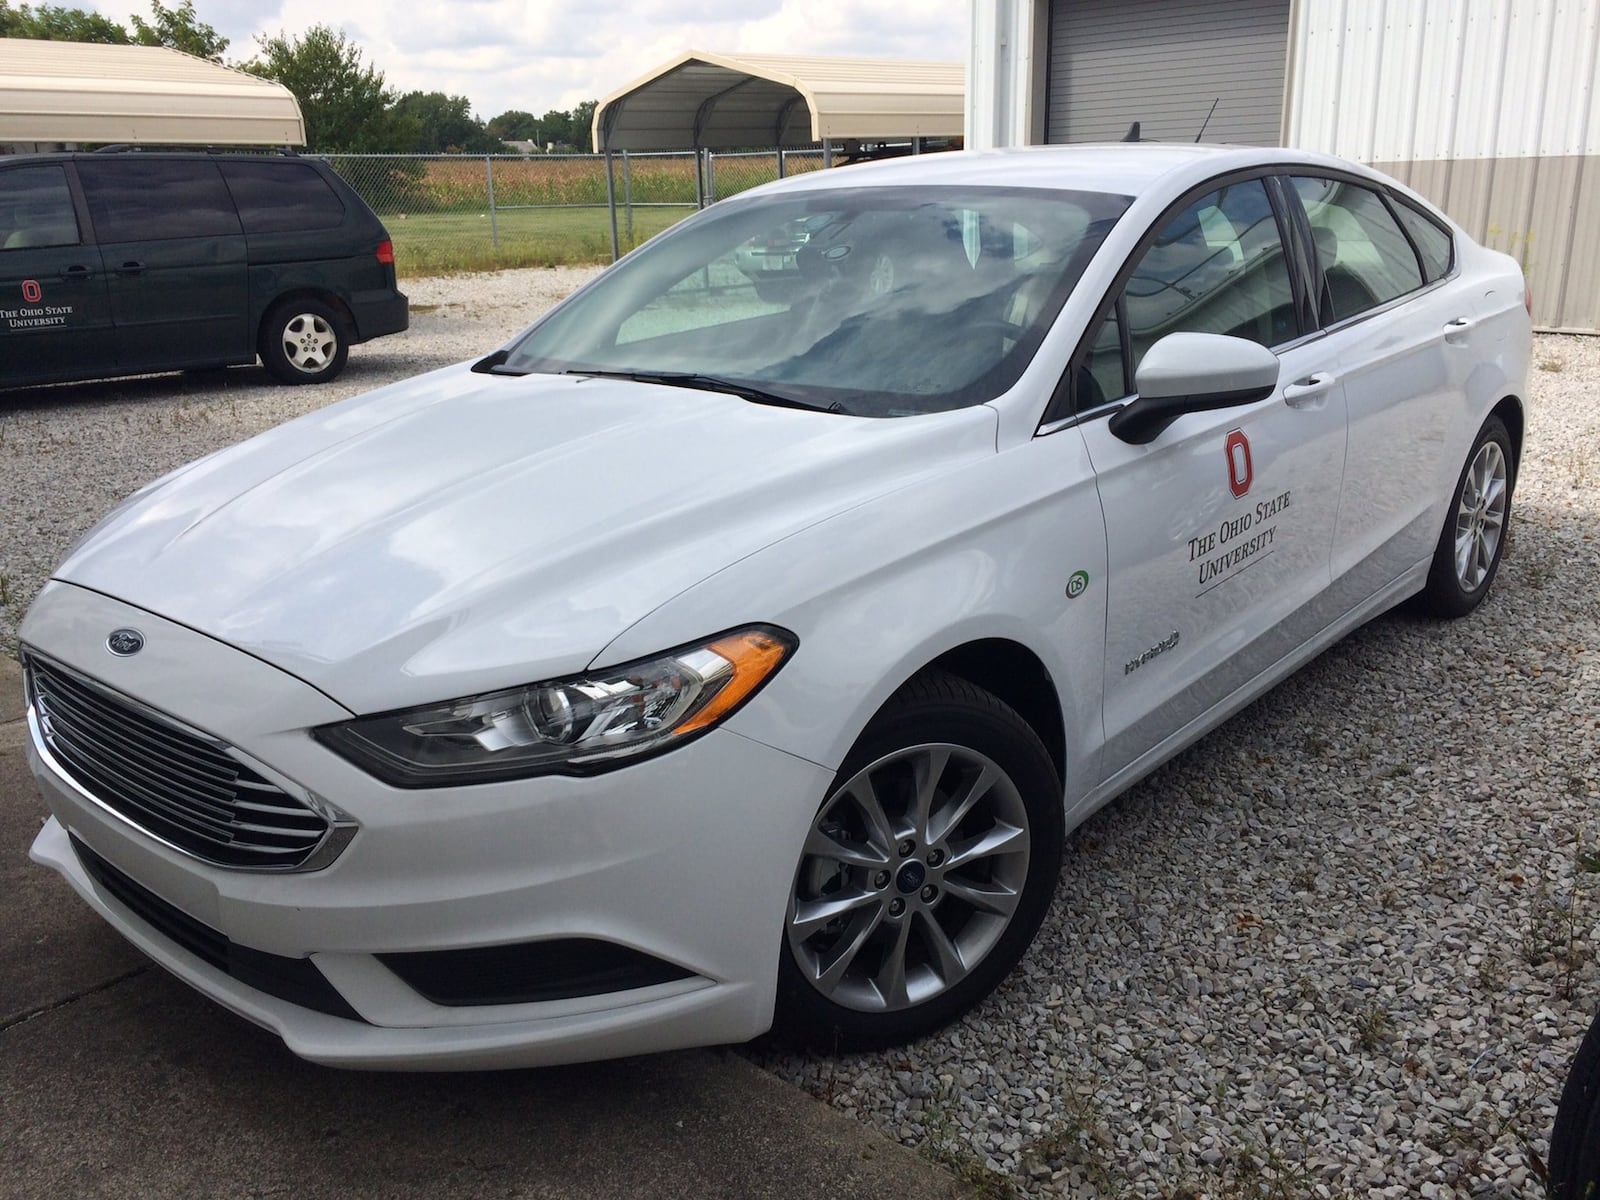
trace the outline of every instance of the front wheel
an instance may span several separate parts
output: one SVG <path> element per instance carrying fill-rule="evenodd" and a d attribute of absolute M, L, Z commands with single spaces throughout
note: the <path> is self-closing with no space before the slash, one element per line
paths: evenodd
<path fill-rule="evenodd" d="M 1468 615 L 1483 601 L 1498 570 L 1509 528 L 1515 464 L 1509 433 L 1500 418 L 1492 415 L 1481 429 L 1461 473 L 1436 549 L 1428 580 L 1417 601 L 1421 608 L 1432 615 L 1451 618 Z"/>
<path fill-rule="evenodd" d="M 348 354 L 349 339 L 343 319 L 331 306 L 319 300 L 307 298 L 283 302 L 273 308 L 263 321 L 258 351 L 268 372 L 281 382 L 291 384 L 311 384 L 331 381 L 344 367 Z"/>
<path fill-rule="evenodd" d="M 1036 736 L 1014 711 L 990 694 L 954 676 L 928 673 L 907 684 L 871 723 L 844 762 L 813 823 L 803 848 L 788 904 L 775 1026 L 791 1039 L 828 1049 L 871 1048 L 897 1044 L 933 1031 L 971 1009 L 1001 982 L 1031 943 L 1052 898 L 1063 841 L 1063 804 L 1055 767 Z"/>
<path fill-rule="evenodd" d="M 1553 1200 L 1593 1200 L 1600 1195 L 1600 1014 L 1597 1014 L 1573 1061 L 1562 1093 L 1550 1142 L 1549 1193 Z"/>

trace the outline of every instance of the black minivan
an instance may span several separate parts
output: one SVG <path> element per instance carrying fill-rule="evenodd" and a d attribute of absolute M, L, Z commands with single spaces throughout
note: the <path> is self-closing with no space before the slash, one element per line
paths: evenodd
<path fill-rule="evenodd" d="M 397 288 L 392 242 L 377 215 L 323 162 L 294 155 L 104 152 L 0 157 L 0 387 L 250 363 L 258 356 L 272 376 L 288 384 L 330 381 L 343 368 L 351 344 L 408 328 L 408 300 Z"/>

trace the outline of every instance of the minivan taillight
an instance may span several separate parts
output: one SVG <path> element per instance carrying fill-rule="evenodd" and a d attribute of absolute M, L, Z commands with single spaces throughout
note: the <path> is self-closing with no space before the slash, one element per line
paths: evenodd
<path fill-rule="evenodd" d="M 376 255 L 377 261 L 382 264 L 393 265 L 395 261 L 393 243 L 389 240 L 385 240 L 377 246 Z"/>

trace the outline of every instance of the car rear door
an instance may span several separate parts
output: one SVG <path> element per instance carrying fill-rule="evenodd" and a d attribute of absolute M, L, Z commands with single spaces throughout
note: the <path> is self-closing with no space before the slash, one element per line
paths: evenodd
<path fill-rule="evenodd" d="M 1417 209 L 1408 213 L 1371 182 L 1329 173 L 1296 170 L 1289 180 L 1288 196 L 1301 207 L 1315 252 L 1317 309 L 1330 353 L 1343 364 L 1350 428 L 1345 487 L 1331 558 L 1335 595 L 1349 607 L 1367 598 L 1431 555 L 1440 532 L 1438 503 L 1452 488 L 1476 428 L 1460 428 L 1469 377 L 1474 365 L 1474 328 L 1481 314 L 1478 299 L 1446 278 L 1451 268 L 1450 236 Z M 1401 221 L 1418 223 L 1410 231 Z"/>
<path fill-rule="evenodd" d="M 1108 537 L 1104 777 L 1111 778 L 1189 727 L 1222 700 L 1275 665 L 1327 623 L 1323 605 L 1344 467 L 1345 400 L 1336 368 L 1308 326 L 1304 289 L 1285 209 L 1268 178 L 1244 177 L 1213 183 L 1174 206 L 1146 239 L 1112 304 L 1075 360 L 1080 426 L 1098 482 Z M 1228 334 L 1268 345 L 1280 358 L 1279 384 L 1271 397 L 1251 404 L 1183 415 L 1146 445 L 1129 444 L 1112 433 L 1107 415 L 1133 394 L 1134 373 L 1146 350 L 1164 335 L 1181 331 Z"/>
<path fill-rule="evenodd" d="M 77 167 L 106 268 L 119 363 L 123 370 L 160 370 L 195 365 L 248 361 L 254 354 L 248 322 L 248 284 L 245 240 L 233 202 L 215 164 L 207 159 L 135 155 L 111 155 L 80 159 Z"/>
<path fill-rule="evenodd" d="M 32 163 L 0 167 L 0 386 L 113 373 L 116 367 L 107 290 L 99 250 L 84 238 L 65 163 Z"/>

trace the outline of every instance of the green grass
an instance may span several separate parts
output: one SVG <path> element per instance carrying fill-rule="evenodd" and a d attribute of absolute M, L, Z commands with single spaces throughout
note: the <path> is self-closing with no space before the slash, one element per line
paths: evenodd
<path fill-rule="evenodd" d="M 609 213 L 601 208 L 533 209 L 497 212 L 494 223 L 499 239 L 495 246 L 488 213 L 388 214 L 382 217 L 395 246 L 397 271 L 401 278 L 525 267 L 592 264 L 611 261 Z M 693 212 L 691 207 L 633 209 L 634 241 L 628 242 L 624 212 L 618 212 L 618 233 L 623 253 Z"/>

